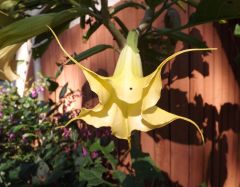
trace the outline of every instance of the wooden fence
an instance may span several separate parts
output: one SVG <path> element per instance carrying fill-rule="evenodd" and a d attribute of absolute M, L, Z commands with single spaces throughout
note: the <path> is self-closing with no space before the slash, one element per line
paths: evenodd
<path fill-rule="evenodd" d="M 225 52 L 225 47 L 221 41 L 218 30 L 211 24 L 205 24 L 185 31 L 194 35 L 204 40 L 209 47 L 217 47 L 219 50 L 206 54 L 196 52 L 180 56 L 168 65 L 163 73 L 163 80 L 164 86 L 161 99 L 159 103 L 164 108 L 174 113 L 189 117 L 203 128 L 206 141 L 205 145 L 201 145 L 195 129 L 186 123 L 181 121 L 177 121 L 164 128 L 147 133 L 141 133 L 141 139 L 144 152 L 149 152 L 160 168 L 166 175 L 169 179 L 169 186 L 198 187 L 202 182 L 206 182 L 210 187 L 240 187 L 240 95 L 239 84 L 235 78 L 231 67 L 229 63 L 228 53 Z M 69 53 L 78 53 L 88 48 L 97 44 L 110 44 L 116 46 L 111 35 L 102 26 L 87 42 L 83 41 L 82 36 L 85 31 L 80 29 L 78 25 L 60 35 L 60 40 Z M 112 75 L 118 54 L 112 50 L 108 50 L 88 59 L 83 62 L 84 65 L 92 70 L 100 72 L 104 70 L 108 75 Z M 65 58 L 54 40 L 42 58 L 42 65 L 43 73 L 51 77 L 56 73 L 57 69 L 56 62 L 63 62 Z M 85 79 L 81 71 L 73 65 L 66 67 L 57 81 L 63 86 L 68 81 L 71 89 L 78 89 L 84 92 L 84 87 Z M 143 12 L 139 10 L 128 9 L 119 15 L 127 24 L 129 28 L 135 28 L 142 17 Z M 74 107 L 79 107 L 93 101 L 87 101 L 85 94 Z M 190 11 L 180 13 L 183 24 L 187 22 Z M 186 44 L 179 42 L 176 50 L 188 48 Z M 155 24 L 160 27 L 163 23 L 163 19 L 159 19 Z M 57 96 L 53 94 L 50 97 L 57 100 Z M 226 47 L 231 51 L 231 43 Z"/>

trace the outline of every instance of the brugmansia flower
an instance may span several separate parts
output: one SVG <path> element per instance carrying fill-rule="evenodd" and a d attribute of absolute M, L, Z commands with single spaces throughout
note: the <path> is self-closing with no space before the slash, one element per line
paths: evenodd
<path fill-rule="evenodd" d="M 189 49 L 177 52 L 163 61 L 154 72 L 143 78 L 142 66 L 139 52 L 137 48 L 138 34 L 134 31 L 129 32 L 125 46 L 122 50 L 119 57 L 113 76 L 109 77 L 106 77 L 99 75 L 83 66 L 71 57 L 65 50 L 60 43 L 57 37 L 51 28 L 49 28 L 53 33 L 60 47 L 63 51 L 72 61 L 76 63 L 83 72 L 90 85 L 91 90 L 98 94 L 99 102 L 94 108 L 90 109 L 82 108 L 80 114 L 75 118 L 71 120 L 68 124 L 74 120 L 81 119 L 87 123 L 97 128 L 102 127 L 111 127 L 112 134 L 118 138 L 123 139 L 130 140 L 131 132 L 135 130 L 144 131 L 144 132 L 165 126 L 175 120 L 180 119 L 184 120 L 194 125 L 200 133 L 203 141 L 204 140 L 203 135 L 196 123 L 187 118 L 170 113 L 156 106 L 157 103 L 161 95 L 162 84 L 160 74 L 163 66 L 172 59 L 178 55 L 189 51 L 212 50 L 210 49 Z"/>
<path fill-rule="evenodd" d="M 20 48 L 21 44 L 15 44 L 8 46 L 1 49 L 0 50 L 0 79 L 5 80 L 13 81 L 14 80 L 18 78 L 18 77 L 14 72 L 14 71 L 16 68 L 16 63 L 15 56 L 18 49 Z"/>

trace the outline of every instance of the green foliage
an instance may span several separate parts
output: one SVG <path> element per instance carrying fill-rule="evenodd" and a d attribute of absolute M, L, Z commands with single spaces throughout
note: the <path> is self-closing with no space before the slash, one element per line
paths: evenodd
<path fill-rule="evenodd" d="M 163 186 L 165 179 L 148 154 L 142 153 L 140 149 L 131 149 L 132 164 L 126 169 L 130 172 L 125 173 L 117 169 L 120 164 L 116 154 L 117 150 L 108 129 L 96 130 L 78 121 L 71 126 L 63 129 L 56 129 L 57 126 L 63 125 L 78 113 L 78 111 L 66 112 L 67 105 L 64 101 L 75 92 L 68 93 L 69 88 L 67 82 L 60 91 L 59 104 L 51 101 L 39 101 L 37 98 L 43 87 L 47 88 L 50 92 L 56 91 L 60 84 L 47 77 L 42 83 L 34 83 L 23 97 L 19 96 L 15 87 L 7 82 L 0 90 L 0 186 L 121 186 L 125 187 L 132 186 L 143 186 L 151 184 L 151 186 Z M 103 7 L 100 11 L 96 7 L 96 0 L 74 0 L 62 1 L 34 0 L 30 1 L 26 0 L 0 0 L 0 48 L 16 43 L 23 42 L 36 36 L 33 58 L 41 57 L 51 41 L 52 37 L 49 33 L 46 25 L 51 26 L 58 34 L 67 29 L 70 21 L 81 16 L 80 28 L 88 28 L 82 39 L 88 40 L 102 25 L 106 27 L 120 46 L 129 29 L 124 20 L 119 19 L 118 13 L 128 8 L 139 8 L 146 12 L 138 27 L 140 34 L 139 48 L 144 62 L 144 73 L 147 74 L 175 49 L 176 42 L 181 41 L 195 47 L 206 47 L 204 42 L 179 30 L 204 23 L 226 19 L 239 18 L 240 16 L 238 0 L 203 0 L 199 2 L 194 0 L 146 0 L 142 3 L 131 1 L 122 2 L 111 8 Z M 104 44 L 100 44 L 72 56 L 79 62 L 105 50 L 114 47 Z M 186 4 L 196 8 L 196 12 L 191 17 L 187 25 L 182 25 L 179 12 L 171 7 L 175 5 L 180 6 L 183 12 Z M 165 11 L 165 28 L 155 28 L 152 23 L 159 18 Z M 55 79 L 60 75 L 65 65 L 73 63 L 69 60 L 64 64 L 59 64 Z M 32 15 L 31 11 L 43 7 L 38 15 Z M 236 25 L 235 35 L 240 36 L 239 25 Z M 120 28 L 114 27 L 113 20 Z M 206 186 L 205 182 L 201 186 Z"/>
<path fill-rule="evenodd" d="M 0 48 L 16 43 L 18 43 L 23 42 L 32 37 L 40 34 L 47 31 L 49 29 L 45 26 L 48 25 L 52 27 L 55 27 L 65 22 L 77 17 L 80 14 L 85 13 L 86 9 L 79 9 L 73 8 L 54 13 L 44 14 L 27 18 L 17 21 L 1 29 L 0 30 L 0 44 L 1 42 Z"/>
<path fill-rule="evenodd" d="M 16 88 L 11 84 L 6 82 L 0 89 L 1 93 L 0 98 L 0 177 L 0 186 L 26 186 L 30 185 L 37 186 L 41 186 L 57 184 L 60 186 L 127 186 L 137 183 L 142 186 L 148 181 L 160 180 L 160 171 L 154 164 L 148 154 L 144 154 L 135 150 L 132 154 L 134 159 L 132 164 L 131 173 L 127 174 L 118 170 L 119 161 L 117 160 L 116 149 L 115 145 L 110 135 L 109 129 L 101 129 L 97 131 L 93 128 L 85 126 L 79 127 L 75 124 L 68 128 L 60 129 L 56 129 L 57 126 L 64 125 L 74 113 L 59 113 L 59 107 L 64 104 L 59 103 L 45 102 L 38 100 L 38 94 L 42 93 L 49 83 L 49 79 L 43 79 L 43 81 L 37 82 L 27 91 L 23 97 L 19 96 Z M 67 93 L 67 83 L 63 88 L 60 94 L 62 100 L 75 93 Z"/>
<path fill-rule="evenodd" d="M 97 45 L 86 50 L 80 53 L 73 57 L 79 62 L 91 56 L 93 56 L 93 55 L 103 51 L 107 49 L 112 48 L 112 46 L 110 45 L 101 44 Z M 69 60 L 67 63 L 69 66 L 69 64 L 73 64 L 75 63 Z"/>
<path fill-rule="evenodd" d="M 239 18 L 240 16 L 240 4 L 238 0 L 210 0 L 212 1 L 206 0 L 202 0 L 197 7 L 197 9 L 195 13 L 191 16 L 189 22 L 186 26 L 187 27 L 193 26 L 194 25 L 198 25 L 204 23 L 222 20 L 226 19 L 230 19 Z"/>
<path fill-rule="evenodd" d="M 240 25 L 238 24 L 236 24 L 235 27 L 234 31 L 234 35 L 237 37 L 240 37 Z"/>

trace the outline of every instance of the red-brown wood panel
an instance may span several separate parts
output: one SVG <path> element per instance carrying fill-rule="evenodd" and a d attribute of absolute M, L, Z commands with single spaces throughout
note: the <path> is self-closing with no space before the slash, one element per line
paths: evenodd
<path fill-rule="evenodd" d="M 214 70 L 214 55 L 215 51 L 213 51 L 203 58 L 206 63 L 204 69 L 204 88 L 203 92 L 202 103 L 200 103 L 200 106 L 202 106 L 204 110 L 204 118 L 201 125 L 202 125 L 205 139 L 204 149 L 203 168 L 203 175 L 202 182 L 205 182 L 208 186 L 212 186 L 210 184 L 212 173 L 212 158 L 213 160 L 212 141 L 213 134 L 215 131 L 215 115 L 214 115 L 216 110 L 212 102 L 214 98 L 214 88 L 213 90 L 214 82 L 213 78 Z M 215 47 L 213 41 L 213 28 L 212 24 L 207 24 L 203 26 L 202 36 L 208 47 Z"/>

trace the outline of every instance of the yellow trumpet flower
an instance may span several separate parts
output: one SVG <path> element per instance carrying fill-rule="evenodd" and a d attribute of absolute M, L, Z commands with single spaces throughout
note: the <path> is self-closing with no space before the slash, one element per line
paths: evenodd
<path fill-rule="evenodd" d="M 137 32 L 133 31 L 129 32 L 125 46 L 122 50 L 119 57 L 113 76 L 109 77 L 106 77 L 99 75 L 83 66 L 68 54 L 61 44 L 53 30 L 49 28 L 52 32 L 64 54 L 69 57 L 72 61 L 76 63 L 83 72 L 90 85 L 91 90 L 98 94 L 99 102 L 94 108 L 90 109 L 82 108 L 79 115 L 68 122 L 67 125 L 73 121 L 78 119 L 82 119 L 88 124 L 97 128 L 102 127 L 111 127 L 112 134 L 118 138 L 130 141 L 131 132 L 135 130 L 144 131 L 144 132 L 165 126 L 175 120 L 180 119 L 184 120 L 194 125 L 201 135 L 202 140 L 204 141 L 203 134 L 195 122 L 187 118 L 170 113 L 156 106 L 157 103 L 161 95 L 162 84 L 160 74 L 163 66 L 173 58 L 183 53 L 194 51 L 212 50 L 215 48 L 199 49 L 188 49 L 175 53 L 163 61 L 154 72 L 143 78 L 142 66 L 139 52 L 137 48 L 138 36 Z"/>
<path fill-rule="evenodd" d="M 16 68 L 16 63 L 15 56 L 17 51 L 20 47 L 22 44 L 18 43 L 20 44 L 15 44 L 5 47 L 1 49 L 0 50 L 0 79 L 5 80 L 13 81 L 14 80 L 18 78 L 18 75 L 15 74 L 14 71 Z"/>

